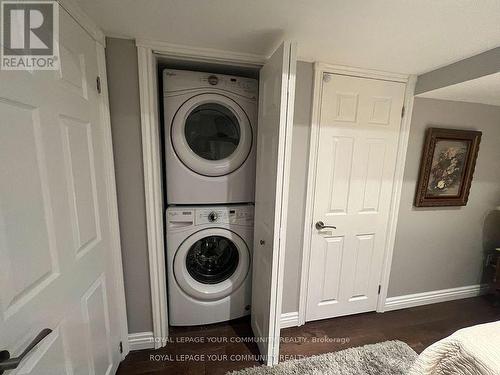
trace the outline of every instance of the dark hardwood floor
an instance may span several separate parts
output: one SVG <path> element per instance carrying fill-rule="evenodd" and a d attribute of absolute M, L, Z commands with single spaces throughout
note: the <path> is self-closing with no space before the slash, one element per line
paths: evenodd
<path fill-rule="evenodd" d="M 433 343 L 461 328 L 500 319 L 500 309 L 493 307 L 484 297 L 478 297 L 377 314 L 369 313 L 311 322 L 303 326 L 281 330 L 282 338 L 280 354 L 283 360 L 341 350 L 350 347 L 397 339 L 406 342 L 418 353 Z M 145 374 L 224 374 L 228 371 L 259 365 L 257 345 L 251 341 L 253 336 L 248 318 L 220 324 L 186 328 L 172 327 L 170 341 L 163 349 L 131 352 L 121 364 L 118 371 L 118 375 Z"/>

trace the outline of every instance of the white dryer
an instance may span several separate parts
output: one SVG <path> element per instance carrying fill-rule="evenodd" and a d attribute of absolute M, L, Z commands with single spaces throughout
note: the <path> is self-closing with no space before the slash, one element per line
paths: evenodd
<path fill-rule="evenodd" d="M 236 206 L 190 207 L 171 207 L 167 209 L 167 264 L 169 321 L 171 326 L 178 326 L 208 324 L 230 320 L 250 314 L 251 292 L 251 266 L 253 243 L 254 206 L 250 205 L 240 205 Z"/>
<path fill-rule="evenodd" d="M 163 87 L 166 171 L 167 204 L 218 204 L 254 202 L 255 176 L 255 163 L 258 81 L 253 79 L 207 73 L 165 69 L 163 73 Z"/>

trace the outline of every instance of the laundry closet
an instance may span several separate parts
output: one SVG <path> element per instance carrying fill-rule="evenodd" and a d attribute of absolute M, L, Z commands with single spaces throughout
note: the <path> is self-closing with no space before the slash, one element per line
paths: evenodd
<path fill-rule="evenodd" d="M 285 41 L 265 62 L 251 63 L 229 61 L 219 58 L 187 58 L 173 54 L 162 54 L 149 48 L 138 48 L 141 89 L 141 105 L 152 109 L 143 119 L 143 143 L 145 158 L 146 205 L 150 212 L 148 227 L 156 230 L 148 237 L 157 239 L 149 245 L 152 288 L 154 337 L 168 337 L 168 327 L 204 325 L 228 321 L 250 315 L 252 328 L 261 354 L 268 364 L 277 363 L 278 351 L 285 238 L 286 208 L 290 163 L 295 65 L 295 44 Z M 147 78 L 141 76 L 141 69 L 148 72 Z M 148 201 L 148 189 L 154 199 Z"/>
<path fill-rule="evenodd" d="M 185 326 L 218 323 L 250 315 L 251 303 L 253 236 L 255 191 L 255 172 L 258 99 L 258 80 L 247 76 L 256 76 L 259 72 L 240 70 L 235 71 L 248 77 L 218 73 L 222 71 L 231 73 L 231 69 L 209 64 L 192 65 L 166 61 L 159 64 L 159 71 L 162 103 L 163 145 L 165 186 L 166 263 L 168 285 L 169 325 L 174 326 Z"/>

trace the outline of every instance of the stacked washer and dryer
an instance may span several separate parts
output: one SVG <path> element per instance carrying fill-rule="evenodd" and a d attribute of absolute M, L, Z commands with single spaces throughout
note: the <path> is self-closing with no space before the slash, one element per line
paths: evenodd
<path fill-rule="evenodd" d="M 164 69 L 163 74 L 167 208 L 166 219 L 168 296 L 170 326 L 207 324 L 230 320 L 250 313 L 251 293 L 251 270 L 253 243 L 253 235 L 257 106 L 258 85 L 257 80 L 232 76 L 170 69 Z"/>

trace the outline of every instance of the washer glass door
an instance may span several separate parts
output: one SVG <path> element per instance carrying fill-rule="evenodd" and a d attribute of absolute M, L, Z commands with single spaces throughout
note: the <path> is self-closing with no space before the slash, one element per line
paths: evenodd
<path fill-rule="evenodd" d="M 195 242 L 190 248 L 186 257 L 186 267 L 189 274 L 197 281 L 204 284 L 216 284 L 228 279 L 233 274 L 237 267 L 239 262 L 239 253 L 234 243 L 227 238 L 220 236 L 207 236 Z"/>
<path fill-rule="evenodd" d="M 239 288 L 248 276 L 251 262 L 249 249 L 241 237 L 237 234 L 227 229 L 221 228 L 208 228 L 195 233 L 188 237 L 181 245 L 175 255 L 173 267 L 176 281 L 183 292 L 196 299 L 209 301 L 222 299 L 230 295 Z"/>
<path fill-rule="evenodd" d="M 240 167 L 246 160 L 251 150 L 253 137 L 251 125 L 248 117 L 239 104 L 227 96 L 214 93 L 207 93 L 194 96 L 187 100 L 179 109 L 172 120 L 171 135 L 172 146 L 177 156 L 186 167 L 199 174 L 212 177 L 227 175 Z"/>

